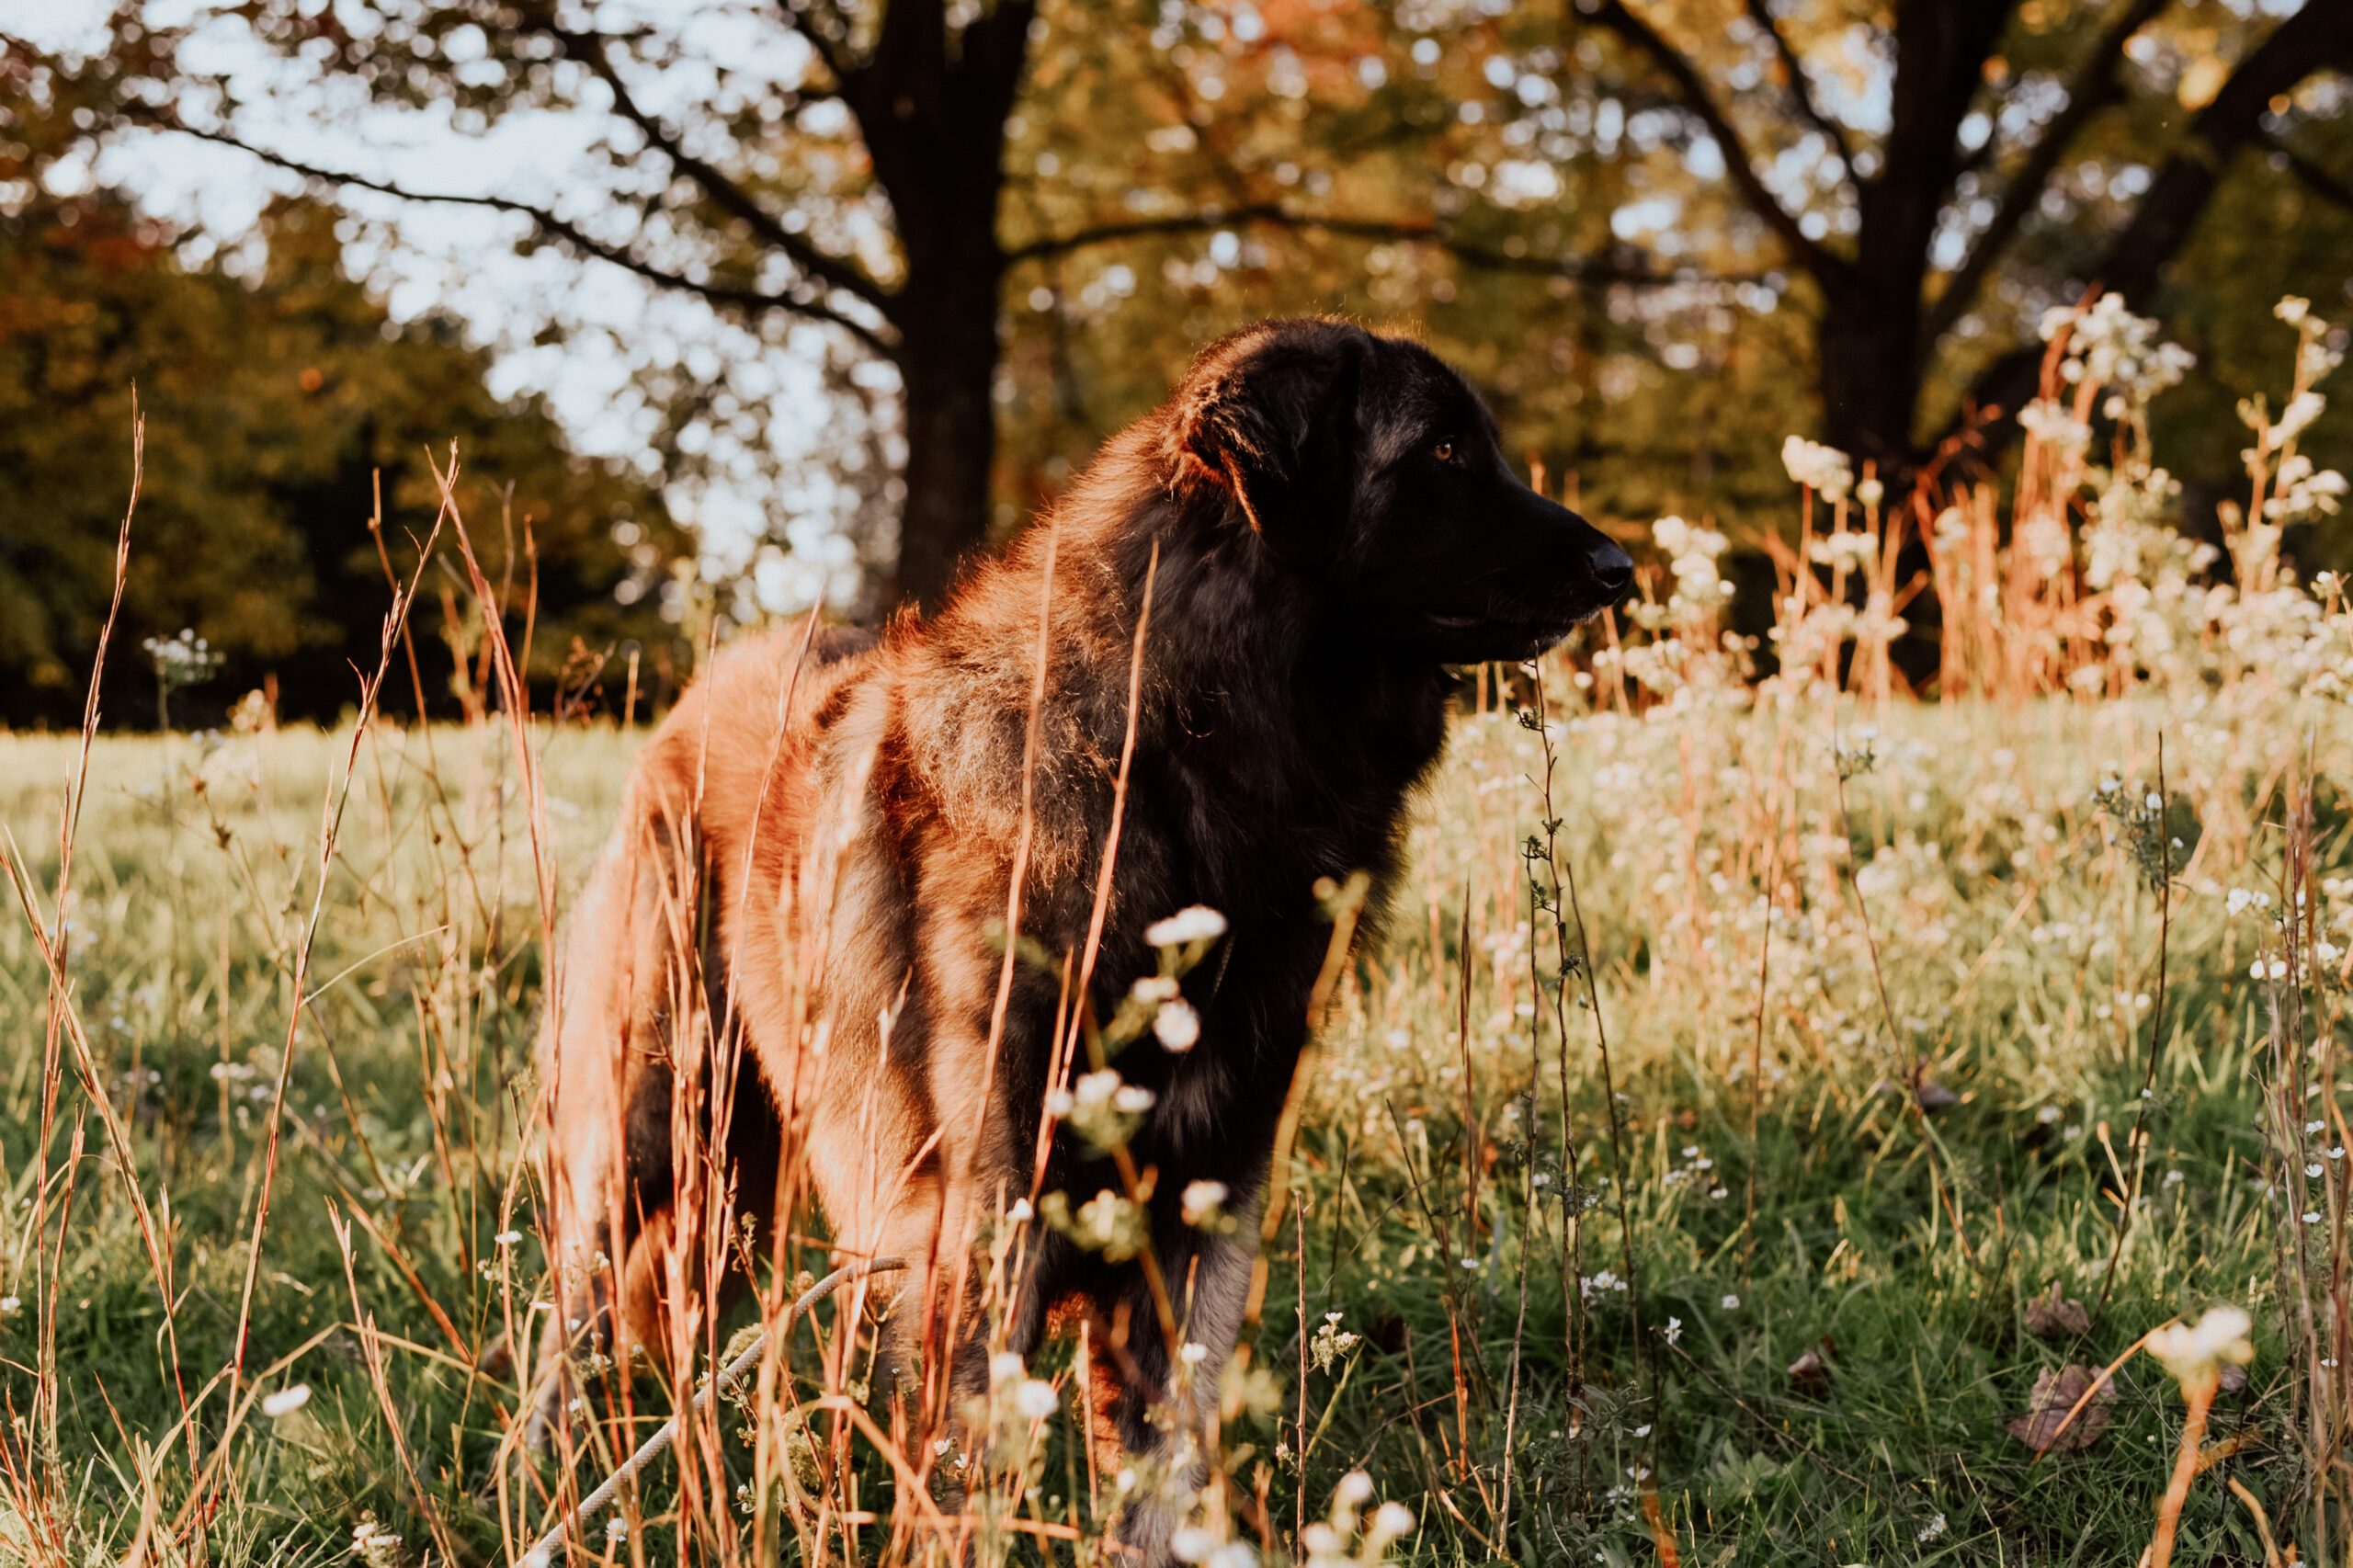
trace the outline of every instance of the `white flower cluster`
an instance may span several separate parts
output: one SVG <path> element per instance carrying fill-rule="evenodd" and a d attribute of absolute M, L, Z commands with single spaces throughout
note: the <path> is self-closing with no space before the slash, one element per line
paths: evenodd
<path fill-rule="evenodd" d="M 2312 313 L 2308 301 L 2291 295 L 2279 301 L 2274 314 L 2299 332 L 2295 390 L 2276 420 L 2269 415 L 2267 401 L 2259 394 L 2238 403 L 2239 416 L 2256 435 L 2256 445 L 2241 453 L 2250 473 L 2262 484 L 2268 463 L 2278 458 L 2261 511 L 2265 523 L 2275 528 L 2337 512 L 2349 485 L 2338 471 L 2318 469 L 2308 456 L 2292 450 L 2295 442 L 2326 409 L 2326 398 L 2313 388 L 2343 361 L 2343 350 L 2332 346 L 2331 338 L 2338 335 L 2330 323 Z"/>
<path fill-rule="evenodd" d="M 2174 1322 L 2150 1333 L 2144 1348 L 2186 1387 L 2217 1379 L 2223 1363 L 2245 1366 L 2254 1358 L 2254 1348 L 2246 1337 L 2252 1326 L 2250 1314 L 2236 1306 L 2223 1305 L 2210 1309 L 2194 1326 Z"/>
<path fill-rule="evenodd" d="M 1336 1484 L 1327 1519 L 1307 1525 L 1299 1540 L 1306 1554 L 1300 1568 L 1371 1568 L 1387 1562 L 1391 1544 L 1413 1532 L 1416 1523 L 1412 1510 L 1395 1500 L 1383 1504 L 1366 1519 L 1361 1511 L 1375 1491 L 1370 1477 L 1361 1471 L 1351 1471 Z"/>
<path fill-rule="evenodd" d="M 1081 1075 L 1069 1090 L 1051 1090 L 1044 1102 L 1048 1114 L 1063 1119 L 1097 1147 L 1107 1150 L 1125 1145 L 1143 1113 L 1154 1104 L 1155 1096 L 1147 1088 L 1124 1083 L 1116 1069 L 1108 1068 Z"/>
<path fill-rule="evenodd" d="M 1835 505 L 1844 500 L 1852 489 L 1853 476 L 1850 460 L 1846 453 L 1793 435 L 1786 438 L 1780 454 L 1786 470 L 1793 482 L 1821 494 L 1824 499 Z"/>
<path fill-rule="evenodd" d="M 1877 556 L 1875 542 L 1870 534 L 1858 531 L 1846 530 L 1834 532 L 1812 542 L 1811 551 L 1814 561 L 1826 564 L 1860 570 L 1868 568 Z"/>
<path fill-rule="evenodd" d="M 1203 905 L 1193 905 L 1154 923 L 1146 929 L 1145 940 L 1156 948 L 1178 947 L 1212 940 L 1224 934 L 1228 927 L 1226 919 L 1220 912 Z"/>
<path fill-rule="evenodd" d="M 996 1353 L 990 1360 L 991 1389 L 1018 1419 L 1034 1423 L 1050 1418 L 1059 1407 L 1059 1395 L 1052 1382 L 1029 1377 L 1021 1356 L 1008 1351 Z"/>
<path fill-rule="evenodd" d="M 1605 1294 L 1610 1291 L 1626 1292 L 1629 1287 L 1609 1269 L 1604 1268 L 1593 1276 L 1580 1278 L 1580 1292 L 1589 1302 L 1597 1292 Z"/>
<path fill-rule="evenodd" d="M 1333 1365 L 1344 1358 L 1360 1340 L 1359 1335 L 1340 1328 L 1343 1312 L 1333 1312 L 1325 1314 L 1325 1321 L 1315 1332 L 1310 1343 L 1311 1364 L 1317 1372 L 1328 1371 Z"/>
<path fill-rule="evenodd" d="M 1248 1543 L 1239 1541 L 1221 1541 L 1202 1526 L 1186 1526 L 1176 1531 L 1170 1539 L 1170 1551 L 1178 1562 L 1199 1564 L 1204 1568 L 1256 1568 L 1258 1558 Z"/>
<path fill-rule="evenodd" d="M 1231 1193 L 1224 1183 L 1213 1180 L 1202 1179 L 1188 1182 L 1180 1194 L 1180 1220 L 1188 1226 L 1213 1229 L 1231 1222 L 1224 1213 L 1223 1207 Z"/>
<path fill-rule="evenodd" d="M 1672 607 L 1702 613 L 1717 608 L 1733 596 L 1732 585 L 1721 576 L 1716 562 L 1729 547 L 1729 540 L 1721 532 L 1695 526 L 1674 515 L 1656 519 L 1652 528 L 1654 542 L 1667 557 L 1676 580 Z"/>
<path fill-rule="evenodd" d="M 2331 324 L 2311 313 L 2308 300 L 2288 295 L 2275 306 L 2275 315 L 2283 322 L 2297 328 L 2301 336 L 2297 377 L 2307 387 L 2316 383 L 2341 364 L 2345 356 L 2342 348 L 2331 346 Z"/>
<path fill-rule="evenodd" d="M 1188 1051 L 1199 1041 L 1201 1027 L 1199 1013 L 1180 996 L 1177 979 L 1165 974 L 1140 977 L 1131 989 L 1131 998 L 1137 1006 L 1152 1009 L 1154 1033 L 1165 1049 L 1176 1053 Z"/>
<path fill-rule="evenodd" d="M 2104 293 L 2088 310 L 2059 306 L 2045 312 L 2039 329 L 2043 341 L 2052 342 L 2072 326 L 2061 373 L 2071 385 L 2088 381 L 2111 390 L 2102 412 L 2119 418 L 2162 391 L 2178 383 L 2196 362 L 2195 356 L 2177 344 L 2157 342 L 2158 321 L 2131 314 L 2119 293 Z"/>
<path fill-rule="evenodd" d="M 170 686 L 192 686 L 210 677 L 225 657 L 211 648 L 206 639 L 185 628 L 176 636 L 165 639 L 146 638 L 142 645 L 153 663 L 159 677 Z"/>
<path fill-rule="evenodd" d="M 2278 526 L 2305 520 L 2320 515 L 2335 515 L 2349 487 L 2346 477 L 2336 470 L 2317 470 L 2309 456 L 2300 452 L 2282 458 L 2274 480 L 2274 492 L 2265 502 L 2264 514 L 2267 520 Z M 2318 401 L 2318 394 L 2307 393 L 2295 402 Z"/>
<path fill-rule="evenodd" d="M 1149 1243 L 1149 1233 L 1142 1209 L 1119 1194 L 1105 1188 L 1073 1212 L 1065 1194 L 1059 1191 L 1046 1194 L 1039 1205 L 1045 1222 L 1086 1250 L 1101 1253 L 1107 1262 L 1121 1263 L 1140 1254 Z"/>
<path fill-rule="evenodd" d="M 2072 413 L 2062 403 L 2054 400 L 2037 398 L 2027 403 L 2018 412 L 2018 423 L 2030 437 L 2054 449 L 2066 461 L 2077 460 L 2089 448 L 2092 433 L 2088 425 L 2075 418 Z"/>
<path fill-rule="evenodd" d="M 353 1530 L 350 1551 L 368 1568 L 398 1568 L 401 1559 L 402 1538 L 380 1522 L 371 1511 L 363 1511 Z"/>

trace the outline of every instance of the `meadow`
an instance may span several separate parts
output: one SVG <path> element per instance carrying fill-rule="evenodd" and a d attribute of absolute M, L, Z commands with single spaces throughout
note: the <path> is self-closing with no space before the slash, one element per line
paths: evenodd
<path fill-rule="evenodd" d="M 2353 931 L 2353 858 L 2341 784 L 2353 767 L 2353 613 L 2335 578 L 2302 579 L 2279 558 L 2290 489 L 2320 505 L 2288 423 L 2254 409 L 2250 503 L 2226 517 L 2226 559 L 2176 534 L 2137 413 L 2164 379 L 2144 336 L 2094 312 L 2056 332 L 2036 432 L 2016 481 L 1899 506 L 1822 449 L 1792 443 L 1801 542 L 1779 546 L 1773 674 L 1723 624 L 1722 535 L 1676 518 L 1653 527 L 1641 601 L 1536 665 L 1471 671 L 1392 906 L 1335 984 L 1307 1069 L 1298 1142 L 1276 1176 L 1267 1304 L 1247 1371 L 1234 1370 L 1187 1558 L 1210 1562 L 2131 1562 L 2172 1528 L 2186 1562 L 2334 1561 L 2353 1547 L 2342 1358 L 2353 1350 L 2338 1035 Z M 552 1266 L 538 1241 L 536 1025 L 545 937 L 611 819 L 636 736 L 606 722 L 476 722 L 96 739 L 0 735 L 0 817 L 17 909 L 1 925 L 0 1562 L 506 1563 L 681 1402 L 685 1381 L 603 1364 L 568 1468 L 519 1453 L 531 1324 Z M 897 1443 L 843 1296 L 798 1324 L 756 1388 L 738 1384 L 575 1548 L 602 1561 L 947 1561 L 1117 1562 L 1102 1529 L 1133 1479 L 1088 1461 L 1067 1343 L 1009 1372 L 958 1518 L 926 1503 L 929 1459 Z M 1913 695 L 1894 669 L 1910 528 L 1944 605 L 1939 691 Z M 828 1267 L 813 1234 L 762 1287 L 771 1301 Z M 2231 1324 L 2146 1340 L 2219 1304 L 2250 1314 L 2251 1365 Z M 2295 399 L 2325 371 L 2298 314 Z"/>

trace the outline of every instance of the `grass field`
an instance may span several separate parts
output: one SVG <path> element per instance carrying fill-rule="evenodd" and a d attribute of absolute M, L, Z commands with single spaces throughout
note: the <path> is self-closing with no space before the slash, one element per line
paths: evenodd
<path fill-rule="evenodd" d="M 2220 1299 L 2256 1310 L 2264 1354 L 2216 1424 L 2265 1430 L 2231 1469 L 2279 1508 L 2308 1481 L 2292 1427 L 2304 1381 L 2283 1338 L 2271 1144 L 2258 1122 L 2280 986 L 2246 978 L 2277 927 L 2220 889 L 2281 891 L 2279 820 L 2309 756 L 2323 780 L 2350 762 L 2342 726 L 2303 706 L 2167 730 L 2171 825 L 2206 824 L 2177 885 L 2155 1089 L 2143 1102 L 2160 909 L 2095 790 L 2109 776 L 2148 788 L 2160 710 L 2056 699 L 2018 709 L 1891 705 L 1841 808 L 1827 709 L 1819 722 L 1721 708 L 1556 719 L 1559 864 L 1576 872 L 1622 1104 L 1613 1149 L 1591 1015 L 1570 983 L 1567 1081 L 1583 1212 L 1567 1262 L 1580 1280 L 1582 1394 L 1569 1393 L 1552 926 L 1529 902 L 1524 840 L 1542 824 L 1543 736 L 1499 712 L 1463 718 L 1383 944 L 1358 965 L 1332 1021 L 1302 1145 L 1302 1225 L 1283 1230 L 1267 1338 L 1282 1403 L 1233 1438 L 1297 1451 L 1299 1321 L 1362 1335 L 1305 1379 L 1306 1467 L 1269 1466 L 1268 1514 L 1280 1528 L 1358 1467 L 1419 1518 L 1398 1557 L 1480 1562 L 1495 1538 L 1510 1426 L 1515 1558 L 1629 1562 L 1654 1553 L 1637 1475 L 1654 1468 L 1663 1522 L 1694 1562 L 2127 1561 L 2143 1544 L 2171 1460 L 2181 1405 L 2154 1361 L 2127 1363 L 2094 1447 L 2042 1460 L 2006 1431 L 2045 1369 L 2105 1361 L 2157 1322 Z M 72 995 L 109 1110 L 100 1113 L 68 1062 L 47 1161 L 39 1158 L 46 984 L 23 920 L 0 935 L 10 1216 L 4 1338 L 16 1430 L 17 1513 L 0 1542 L 64 1529 L 74 1554 L 127 1552 L 153 1498 L 154 1553 L 209 1467 L 209 1561 L 328 1560 L 372 1517 L 419 1559 L 438 1535 L 470 1561 L 500 1556 L 494 1458 L 520 1375 L 486 1351 L 505 1328 L 499 1261 L 528 1301 L 541 1266 L 529 1229 L 516 1128 L 529 1103 L 540 917 L 508 741 L 497 726 L 364 740 L 312 952 L 244 1360 L 265 1392 L 302 1382 L 311 1399 L 286 1415 L 249 1415 L 215 1464 L 230 1402 L 201 1388 L 232 1358 L 295 964 L 313 909 L 320 811 L 350 738 L 298 730 L 242 738 L 103 741 L 95 750 L 67 924 Z M 572 887 L 613 805 L 631 748 L 610 729 L 541 736 L 563 886 Z M 36 883 L 51 887 L 69 741 L 0 742 L 1 811 Z M 2259 1561 L 2249 1514 L 2211 1481 L 2191 1495 L 2186 1551 Z M 2035 1335 L 2026 1305 L 2054 1281 L 2092 1315 L 2088 1335 Z M 2148 1176 L 2112 1285 L 2106 1276 L 2144 1102 Z M 1086 1487 L 1052 1433 L 1035 1508 L 1060 1519 Z M 2323 806 L 2314 881 L 2343 853 L 2341 818 Z M 143 1201 L 176 1296 L 167 1317 L 138 1210 Z M 1760 952 L 1768 861 L 1775 889 L 1770 958 Z M 369 1373 L 369 1319 L 397 1434 Z M 105 1124 L 126 1138 L 138 1199 Z"/>
<path fill-rule="evenodd" d="M 1921 519 L 1941 601 L 1945 701 L 1908 699 L 1891 674 L 1899 522 L 1841 482 L 1807 494 L 1806 552 L 1782 551 L 1777 676 L 1756 684 L 1720 629 L 1719 537 L 1664 519 L 1640 604 L 1543 665 L 1472 680 L 1381 934 L 1340 979 L 1313 1061 L 1251 1376 L 1235 1379 L 1188 1558 L 1213 1562 L 2131 1563 L 2177 1513 L 2184 1562 L 2353 1558 L 2343 1358 L 2353 1352 L 2338 1042 L 2352 916 L 2352 617 L 2334 579 L 2301 583 L 2278 560 L 2279 527 L 2232 522 L 2229 584 L 2136 499 L 2164 493 L 2127 432 L 2096 474 L 2082 442 L 2032 442 L 2003 528 L 1990 490 Z M 559 913 L 614 812 L 634 738 L 602 726 L 529 727 L 545 810 L 535 814 L 512 733 L 496 719 L 470 728 L 98 739 L 76 796 L 77 740 L 0 735 L 0 820 L 19 911 L 1 922 L 0 1562 L 507 1562 L 682 1392 L 606 1366 L 571 1473 L 515 1455 L 529 1359 L 514 1352 L 549 1286 L 530 1154 L 546 856 Z M 888 1432 L 847 1425 L 873 1374 L 829 1302 L 786 1346 L 779 1382 L 699 1442 L 649 1471 L 581 1549 L 606 1561 L 938 1561 L 944 1549 Z M 1008 1382 L 963 1520 L 983 1561 L 1097 1562 L 1122 1481 L 1087 1466 L 1063 1343 Z M 2145 1333 L 2220 1303 L 2252 1313 L 2255 1360 L 2237 1377 L 2133 1353 Z M 2253 517 L 2293 450 L 2258 427 Z M 2054 1442 L 2059 1412 L 2112 1361 L 2116 1374 Z"/>

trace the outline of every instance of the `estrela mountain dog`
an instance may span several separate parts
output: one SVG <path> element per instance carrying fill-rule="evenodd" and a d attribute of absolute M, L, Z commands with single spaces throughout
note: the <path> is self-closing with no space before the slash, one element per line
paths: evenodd
<path fill-rule="evenodd" d="M 1092 1325 L 1096 1430 L 1169 1483 L 1128 1506 L 1119 1533 L 1150 1562 L 1165 1562 L 1189 1475 L 1189 1424 L 1204 1418 L 1243 1316 L 1256 1208 L 1331 932 L 1313 887 L 1370 869 L 1375 909 L 1396 867 L 1409 797 L 1442 751 L 1449 665 L 1531 656 L 1624 593 L 1631 562 L 1606 536 L 1513 478 L 1482 400 L 1425 348 L 1334 320 L 1266 322 L 1210 347 L 1166 404 L 1113 438 L 1046 521 L 966 579 L 935 616 L 900 616 L 877 641 L 800 625 L 727 650 L 643 748 L 611 841 L 571 917 L 542 1051 L 555 1086 L 550 1171 L 560 1261 L 574 1265 L 547 1344 L 551 1415 L 563 1408 L 561 1324 L 670 1355 L 692 1347 L 670 1308 L 728 1257 L 733 1238 L 687 1235 L 717 1180 L 755 1222 L 813 1195 L 840 1257 L 903 1256 L 906 1271 L 871 1280 L 889 1359 L 945 1415 L 988 1381 L 974 1246 L 1038 1195 L 1122 1189 L 1110 1161 L 1063 1128 L 1040 1129 L 1074 1054 L 1063 972 L 1005 958 L 1006 920 L 1056 960 L 1095 954 L 1085 1006 L 1104 1020 L 1157 964 L 1146 929 L 1173 912 L 1205 904 L 1229 924 L 1186 985 L 1199 1044 L 1173 1051 L 1148 1034 L 1118 1057 L 1117 1072 L 1152 1096 L 1128 1147 L 1135 1168 L 1156 1173 L 1144 1210 L 1158 1277 L 1208 1365 L 1175 1367 L 1141 1258 L 1116 1264 L 1033 1221 L 1019 1252 L 1023 1277 L 1000 1299 L 1010 1348 L 1029 1352 L 1052 1305 L 1075 1301 Z M 1181 1196 L 1195 1182 L 1222 1183 L 1240 1225 L 1188 1225 Z M 698 1017 L 728 1072 L 682 1048 L 680 1021 Z M 1098 873 L 1116 819 L 1115 873 L 1098 915 Z M 1131 720 L 1131 675 L 1148 575 L 1153 585 Z"/>

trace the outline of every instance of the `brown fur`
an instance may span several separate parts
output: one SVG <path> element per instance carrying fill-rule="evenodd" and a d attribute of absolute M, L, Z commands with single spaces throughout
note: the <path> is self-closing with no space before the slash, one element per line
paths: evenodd
<path fill-rule="evenodd" d="M 1156 1564 L 1187 1503 L 1188 1451 L 1241 1321 L 1253 1213 L 1327 933 L 1310 890 L 1318 878 L 1392 869 L 1408 794 L 1440 749 L 1449 660 L 1524 656 L 1623 588 L 1626 559 L 1574 517 L 1511 481 L 1483 408 L 1423 350 L 1336 323 L 1291 322 L 1256 328 L 1210 349 L 1168 405 L 1115 439 L 1047 523 L 972 574 L 934 619 L 899 619 L 875 646 L 797 625 L 725 652 L 644 747 L 610 844 L 570 919 L 544 1050 L 555 1093 L 550 1163 L 559 1262 L 571 1267 L 547 1357 L 609 1304 L 614 1340 L 674 1357 L 712 1332 L 703 1296 L 727 1249 L 699 1229 L 712 1182 L 732 1183 L 733 1211 L 765 1221 L 778 1199 L 815 1198 L 840 1257 L 902 1255 L 912 1267 L 872 1290 L 892 1303 L 885 1345 L 903 1373 L 929 1375 L 917 1415 L 944 1415 L 985 1381 L 973 1246 L 1038 1180 L 1079 1204 L 1118 1178 L 1063 1135 L 1036 1166 L 1062 991 L 1056 976 L 1019 965 L 993 1045 L 1009 881 L 1024 858 L 1019 927 L 1057 958 L 1084 951 L 1111 818 L 1143 579 L 1155 580 L 1116 881 L 1088 1006 L 1100 1019 L 1154 962 L 1144 926 L 1193 902 L 1222 909 L 1232 927 L 1185 989 L 1204 1021 L 1200 1045 L 1179 1056 L 1144 1038 L 1118 1060 L 1122 1075 L 1158 1096 L 1131 1149 L 1159 1178 L 1148 1208 L 1158 1265 L 1208 1362 L 1190 1375 L 1176 1367 L 1136 1273 L 1029 1226 L 1003 1335 L 1025 1354 L 1044 1329 L 1046 1301 L 1074 1297 L 1096 1352 L 1092 1415 L 1104 1452 L 1158 1456 L 1170 1483 L 1131 1500 L 1120 1533 Z M 1224 1181 L 1245 1222 L 1237 1238 L 1187 1228 L 1175 1210 L 1192 1178 Z M 1046 617 L 1046 692 L 1028 746 L 1042 612 Z"/>

